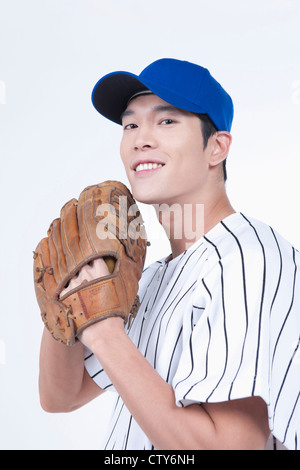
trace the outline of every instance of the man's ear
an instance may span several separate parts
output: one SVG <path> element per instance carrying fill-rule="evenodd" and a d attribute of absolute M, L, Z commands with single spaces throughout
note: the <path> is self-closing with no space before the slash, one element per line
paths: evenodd
<path fill-rule="evenodd" d="M 212 136 L 210 144 L 211 145 L 210 160 L 209 162 L 211 166 L 215 166 L 225 160 L 229 152 L 230 147 L 232 142 L 232 137 L 230 133 L 225 131 L 219 131 Z"/>

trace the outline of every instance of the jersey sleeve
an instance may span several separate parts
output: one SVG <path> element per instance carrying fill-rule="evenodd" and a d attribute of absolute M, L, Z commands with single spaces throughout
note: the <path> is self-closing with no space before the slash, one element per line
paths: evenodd
<path fill-rule="evenodd" d="M 207 240 L 212 252 L 206 273 L 199 281 L 192 298 L 191 311 L 185 312 L 183 328 L 183 348 L 177 371 L 172 382 L 178 406 L 187 406 L 194 403 L 219 402 L 255 396 L 261 396 L 268 406 L 270 430 L 275 432 L 277 438 L 282 442 L 289 442 L 291 447 L 295 446 L 300 423 L 299 392 L 300 388 L 299 331 L 300 286 L 297 259 L 299 254 L 293 248 L 280 243 L 279 238 L 267 228 L 263 228 L 261 233 L 253 230 L 250 236 L 240 240 L 233 238 L 234 247 L 219 247 Z M 265 236 L 269 243 L 262 242 Z"/>

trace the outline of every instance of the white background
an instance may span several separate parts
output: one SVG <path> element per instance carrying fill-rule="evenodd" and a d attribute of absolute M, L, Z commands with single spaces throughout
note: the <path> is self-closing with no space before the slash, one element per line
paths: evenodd
<path fill-rule="evenodd" d="M 0 275 L 1 303 L 0 316 L 0 449 L 99 449 L 111 408 L 112 399 L 108 393 L 86 407 L 71 414 L 49 415 L 40 409 L 38 394 L 38 359 L 42 325 L 33 289 L 32 272 L 32 252 L 65 202 L 78 195 L 85 186 L 109 179 L 118 179 L 128 184 L 119 159 L 120 127 L 102 118 L 91 105 L 90 96 L 93 86 L 101 76 L 112 71 L 123 70 L 138 73 L 151 62 L 164 56 L 188 60 L 206 66 L 231 95 L 235 104 L 235 118 L 232 131 L 233 143 L 228 162 L 228 193 L 235 208 L 270 224 L 300 249 L 299 194 L 300 58 L 300 0 L 294 0 L 184 0 L 125 0 L 0 0 L 0 208 L 1 212 Z M 149 251 L 147 263 L 168 254 L 169 246 L 147 206 L 143 211 L 151 236 L 152 246 Z"/>

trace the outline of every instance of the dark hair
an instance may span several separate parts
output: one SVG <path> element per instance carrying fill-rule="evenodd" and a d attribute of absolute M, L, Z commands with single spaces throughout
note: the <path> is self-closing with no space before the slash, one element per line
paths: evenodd
<path fill-rule="evenodd" d="M 201 121 L 201 125 L 203 137 L 204 145 L 204 150 L 206 149 L 208 142 L 209 138 L 213 135 L 218 131 L 216 127 L 211 120 L 208 115 L 204 114 L 197 114 L 197 115 Z M 223 162 L 223 167 L 224 181 L 228 180 L 227 179 L 226 162 L 226 158 Z"/>

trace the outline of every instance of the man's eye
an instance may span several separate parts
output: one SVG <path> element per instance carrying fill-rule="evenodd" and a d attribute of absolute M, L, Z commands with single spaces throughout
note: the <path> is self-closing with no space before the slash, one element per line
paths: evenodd
<path fill-rule="evenodd" d="M 136 128 L 138 126 L 135 124 L 128 124 L 124 126 L 124 130 L 127 130 Z"/>
<path fill-rule="evenodd" d="M 171 119 L 166 119 L 162 121 L 161 120 L 161 124 L 172 124 L 175 122 Z"/>

